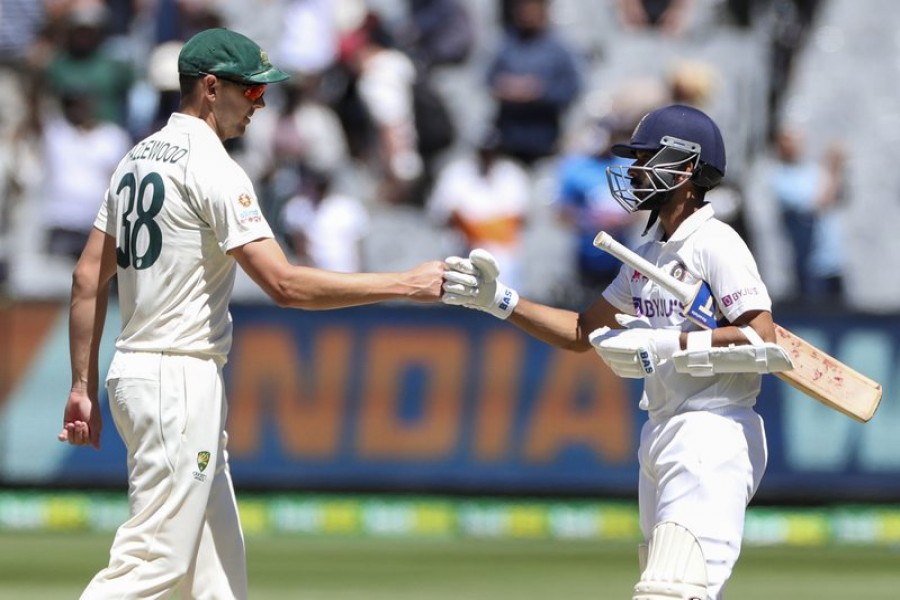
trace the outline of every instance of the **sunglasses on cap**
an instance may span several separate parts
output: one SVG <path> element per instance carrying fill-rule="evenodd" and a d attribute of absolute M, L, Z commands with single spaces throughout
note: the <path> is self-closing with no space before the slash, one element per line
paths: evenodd
<path fill-rule="evenodd" d="M 267 84 L 263 83 L 246 83 L 211 73 L 200 73 L 203 75 L 211 75 L 242 87 L 243 89 L 243 95 L 251 101 L 254 102 L 258 101 L 264 94 L 267 88 Z"/>

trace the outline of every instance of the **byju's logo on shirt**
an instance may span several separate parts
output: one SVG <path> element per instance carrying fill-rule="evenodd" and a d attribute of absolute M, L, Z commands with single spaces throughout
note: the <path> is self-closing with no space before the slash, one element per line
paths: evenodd
<path fill-rule="evenodd" d="M 632 297 L 632 302 L 637 316 L 654 317 L 670 317 L 674 314 L 680 313 L 683 306 L 681 302 L 673 298 L 655 298 L 649 299 L 637 297 Z"/>
<path fill-rule="evenodd" d="M 757 287 L 749 287 L 751 288 L 746 288 L 724 295 L 722 299 L 723 306 L 730 306 L 743 297 L 751 296 L 755 296 L 759 294 L 759 291 Z"/>

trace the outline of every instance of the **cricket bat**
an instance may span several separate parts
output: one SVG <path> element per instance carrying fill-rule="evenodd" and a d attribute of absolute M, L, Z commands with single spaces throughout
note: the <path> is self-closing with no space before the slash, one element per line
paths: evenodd
<path fill-rule="evenodd" d="M 780 326 L 776 324 L 776 341 L 790 356 L 794 366 L 792 370 L 773 374 L 826 406 L 861 422 L 868 422 L 877 410 L 882 396 L 882 385 L 867 377 Z M 716 328 L 715 311 L 715 299 L 706 283 L 689 284 L 682 282 L 621 244 L 608 234 L 602 231 L 595 237 L 594 246 L 610 254 L 639 272 L 675 296 L 683 305 L 683 313 L 685 317 L 706 329 Z"/>

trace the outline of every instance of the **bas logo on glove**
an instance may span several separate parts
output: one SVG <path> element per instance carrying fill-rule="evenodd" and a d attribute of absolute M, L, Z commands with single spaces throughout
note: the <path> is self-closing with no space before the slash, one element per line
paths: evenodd
<path fill-rule="evenodd" d="M 651 375 L 656 371 L 655 366 L 650 353 L 646 348 L 638 348 L 638 357 L 642 368 L 647 375 Z"/>
<path fill-rule="evenodd" d="M 510 309 L 510 306 L 514 300 L 515 292 L 507 287 L 503 292 L 502 296 L 498 304 L 498 308 L 502 311 L 507 313 Z"/>

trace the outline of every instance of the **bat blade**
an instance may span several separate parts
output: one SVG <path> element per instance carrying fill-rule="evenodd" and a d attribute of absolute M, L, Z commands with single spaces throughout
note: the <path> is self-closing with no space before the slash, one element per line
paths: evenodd
<path fill-rule="evenodd" d="M 861 422 L 867 422 L 874 416 L 882 397 L 882 385 L 837 360 L 783 327 L 776 325 L 776 333 L 777 343 L 788 352 L 794 366 L 791 371 L 776 373 L 779 377 L 802 392 L 816 399 L 827 406 Z"/>
<path fill-rule="evenodd" d="M 791 357 L 794 367 L 791 371 L 774 373 L 781 379 L 826 406 L 861 422 L 870 420 L 879 406 L 882 395 L 882 386 L 782 327 L 776 324 L 776 341 Z M 714 309 L 714 299 L 707 284 L 702 281 L 693 286 L 680 281 L 618 242 L 608 234 L 602 231 L 595 237 L 594 245 L 633 268 L 671 293 L 683 304 L 685 317 L 708 329 L 715 328 Z"/>

